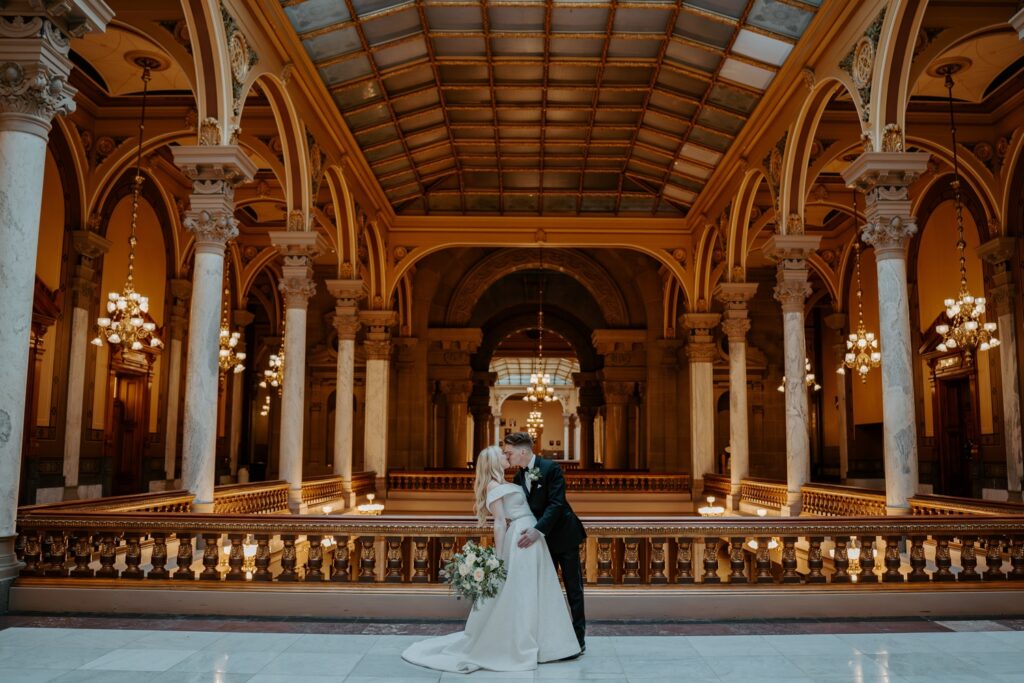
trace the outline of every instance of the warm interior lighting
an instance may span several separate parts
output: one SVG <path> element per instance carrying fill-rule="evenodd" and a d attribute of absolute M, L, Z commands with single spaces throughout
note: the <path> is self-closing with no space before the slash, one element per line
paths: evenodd
<path fill-rule="evenodd" d="M 222 317 L 219 335 L 219 346 L 218 363 L 222 382 L 228 372 L 241 373 L 245 368 L 243 362 L 246 357 L 245 352 L 235 350 L 240 340 L 240 332 L 230 330 L 229 312 L 230 308 L 230 292 L 228 283 L 230 279 L 229 261 L 225 258 L 225 282 L 222 306 Z"/>
<path fill-rule="evenodd" d="M 838 372 L 844 375 L 846 367 L 856 371 L 862 383 L 866 382 L 867 376 L 871 369 L 879 367 L 881 363 L 881 357 L 878 339 L 874 333 L 866 331 L 863 312 L 863 297 L 861 273 L 861 250 L 859 236 L 854 243 L 855 254 L 856 292 L 858 315 L 856 331 L 849 334 L 846 344 L 847 350 Z M 856 200 L 856 189 L 853 193 L 853 215 L 856 230 L 857 221 Z"/>
<path fill-rule="evenodd" d="M 805 375 L 804 380 L 807 387 L 817 391 L 821 390 L 821 385 L 817 383 L 815 374 L 812 369 L 809 358 L 805 357 Z M 781 393 L 785 393 L 786 376 L 784 375 L 779 386 L 776 389 Z"/>

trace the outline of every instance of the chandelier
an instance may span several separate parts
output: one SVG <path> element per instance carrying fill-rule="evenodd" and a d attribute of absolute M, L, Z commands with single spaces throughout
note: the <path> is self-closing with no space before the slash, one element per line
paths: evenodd
<path fill-rule="evenodd" d="M 229 266 L 225 267 L 225 275 L 224 299 L 222 305 L 222 319 L 219 334 L 219 350 L 218 361 L 222 382 L 229 370 L 237 374 L 242 372 L 245 367 L 243 363 L 246 357 L 245 352 L 235 350 L 240 340 L 240 333 L 236 331 L 231 331 L 229 322 L 230 292 L 228 284 L 229 278 Z"/>
<path fill-rule="evenodd" d="M 954 83 L 952 75 L 961 69 L 961 64 L 951 63 L 938 68 L 938 73 L 944 75 L 948 96 L 952 143 L 954 176 L 951 184 L 954 194 L 955 213 L 958 236 L 957 246 L 959 258 L 960 288 L 956 299 L 948 298 L 944 300 L 945 312 L 949 322 L 936 325 L 935 330 L 942 338 L 936 349 L 943 352 L 960 348 L 968 359 L 975 350 L 985 351 L 1000 344 L 999 340 L 994 336 L 997 326 L 995 322 L 986 322 L 982 319 L 986 309 L 986 298 L 972 296 L 967 289 L 966 260 L 966 244 L 964 236 L 963 209 L 960 190 L 961 186 L 952 90 Z"/>
<path fill-rule="evenodd" d="M 863 313 L 861 270 L 861 250 L 859 238 L 854 242 L 857 292 L 858 320 L 856 332 L 850 334 L 846 342 L 847 349 L 843 363 L 837 371 L 841 374 L 845 374 L 845 368 L 856 369 L 862 383 L 866 383 L 867 375 L 871 369 L 879 367 L 881 363 L 881 357 L 878 340 L 873 332 L 866 332 Z M 855 227 L 857 222 L 856 203 L 856 190 L 853 192 L 853 212 Z"/>
<path fill-rule="evenodd" d="M 543 300 L 544 288 L 543 265 L 543 254 L 541 249 L 539 257 L 539 267 L 541 271 L 539 289 L 539 299 L 537 323 L 538 331 L 537 357 L 536 364 L 538 369 L 530 375 L 530 383 L 527 389 L 527 394 L 524 400 L 531 402 L 550 402 L 556 400 L 550 374 L 544 372 L 545 368 L 543 358 L 543 337 L 544 323 Z"/>
<path fill-rule="evenodd" d="M 106 342 L 113 346 L 119 346 L 124 350 L 141 351 L 146 345 L 154 349 L 163 345 L 154 332 L 157 326 L 149 317 L 149 300 L 134 289 L 134 266 L 137 241 L 136 235 L 140 192 L 144 180 L 141 169 L 144 130 L 148 89 L 152 69 L 160 65 L 156 60 L 139 56 L 135 61 L 142 69 L 143 92 L 139 125 L 135 175 L 133 179 L 129 243 L 128 270 L 125 284 L 120 292 L 109 292 L 106 307 L 107 316 L 97 317 L 97 336 L 90 342 L 99 348 Z"/>
<path fill-rule="evenodd" d="M 821 385 L 817 383 L 815 374 L 812 369 L 809 358 L 805 357 L 805 375 L 804 379 L 806 387 L 813 389 L 813 391 L 818 391 L 821 389 Z M 781 393 L 785 393 L 786 376 L 783 376 L 780 384 L 776 389 Z"/>
<path fill-rule="evenodd" d="M 276 354 L 270 354 L 268 362 L 268 368 L 264 370 L 264 378 L 260 383 L 260 388 L 265 388 L 272 387 L 280 389 L 283 383 L 284 365 L 284 353 L 283 348 Z"/>
<path fill-rule="evenodd" d="M 541 411 L 535 408 L 536 409 L 531 410 L 526 420 L 527 432 L 532 438 L 537 439 L 539 432 L 543 429 L 544 423 Z"/>
<path fill-rule="evenodd" d="M 265 397 L 264 403 L 261 406 L 259 415 L 262 417 L 268 417 L 270 410 L 271 399 L 268 393 Z M 261 381 L 261 386 L 263 384 Z"/>

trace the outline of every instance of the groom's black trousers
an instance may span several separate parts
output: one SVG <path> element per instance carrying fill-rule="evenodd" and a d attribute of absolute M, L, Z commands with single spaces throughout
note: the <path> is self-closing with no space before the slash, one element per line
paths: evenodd
<path fill-rule="evenodd" d="M 570 608 L 575 634 L 581 646 L 585 643 L 585 620 L 583 584 L 583 579 L 578 548 L 566 553 L 551 554 L 553 562 L 557 568 L 561 569 L 562 578 Z"/>

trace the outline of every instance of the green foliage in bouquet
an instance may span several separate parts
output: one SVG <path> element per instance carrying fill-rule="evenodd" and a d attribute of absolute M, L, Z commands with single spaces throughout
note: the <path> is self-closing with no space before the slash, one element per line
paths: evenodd
<path fill-rule="evenodd" d="M 458 553 L 454 554 L 445 567 L 445 573 L 449 584 L 457 599 L 465 598 L 473 602 L 475 610 L 482 600 L 494 597 L 506 579 L 507 571 L 504 561 L 497 556 L 494 548 L 481 546 L 469 540 Z"/>

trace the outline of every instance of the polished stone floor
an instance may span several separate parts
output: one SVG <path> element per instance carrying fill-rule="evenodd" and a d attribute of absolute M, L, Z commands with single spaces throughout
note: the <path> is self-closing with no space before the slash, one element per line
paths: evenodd
<path fill-rule="evenodd" d="M 450 622 L 411 624 L 269 620 L 182 619 L 158 621 L 140 618 L 0 616 L 0 680 L 4 683 L 82 682 L 205 683 L 272 683 L 289 681 L 365 683 L 421 683 L 471 678 L 493 682 L 551 679 L 700 683 L 783 681 L 790 683 L 1022 683 L 1024 674 L 1024 624 L 1014 620 L 936 621 L 920 619 L 885 621 L 814 621 L 702 622 L 592 625 L 587 653 L 576 661 L 541 665 L 535 672 L 508 674 L 480 672 L 467 676 L 443 674 L 407 665 L 398 655 L 412 641 L 459 628 Z M 688 635 L 653 635 L 676 631 Z"/>

